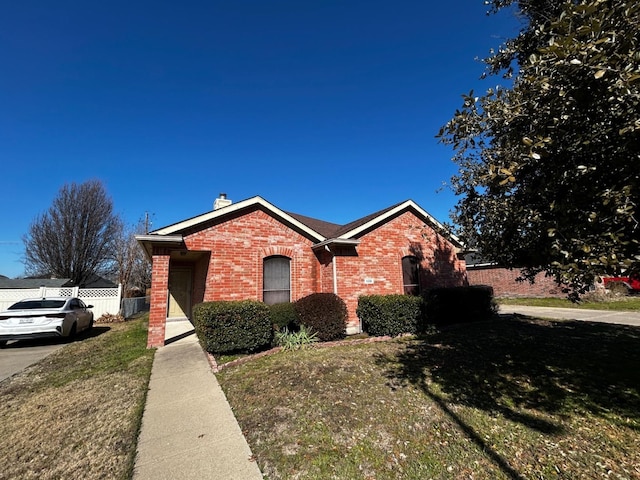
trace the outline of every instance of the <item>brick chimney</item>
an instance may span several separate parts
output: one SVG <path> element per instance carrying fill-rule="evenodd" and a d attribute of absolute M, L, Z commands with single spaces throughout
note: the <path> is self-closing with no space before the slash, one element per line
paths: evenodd
<path fill-rule="evenodd" d="M 232 204 L 232 201 L 229 199 L 227 199 L 226 193 L 220 193 L 218 198 L 216 198 L 213 205 L 213 209 L 216 210 Z"/>

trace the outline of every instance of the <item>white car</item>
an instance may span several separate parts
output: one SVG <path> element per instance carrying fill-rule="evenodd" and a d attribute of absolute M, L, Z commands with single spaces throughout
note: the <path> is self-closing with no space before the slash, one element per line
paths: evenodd
<path fill-rule="evenodd" d="M 7 341 L 48 337 L 62 337 L 73 338 L 75 334 L 93 327 L 94 319 L 91 305 L 85 305 L 83 301 L 74 297 L 48 297 L 46 298 L 31 298 L 22 300 L 14 304 L 4 311 L 0 312 L 0 346 L 5 345 Z"/>

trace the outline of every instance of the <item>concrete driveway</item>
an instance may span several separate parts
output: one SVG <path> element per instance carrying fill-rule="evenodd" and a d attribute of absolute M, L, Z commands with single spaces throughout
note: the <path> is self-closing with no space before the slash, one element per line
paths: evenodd
<path fill-rule="evenodd" d="M 501 305 L 499 313 L 504 314 L 508 314 L 512 313 L 535 317 L 543 318 L 577 320 L 607 323 L 620 324 L 634 326 L 640 326 L 640 312 L 595 310 L 565 308 L 545 307 L 518 306 L 512 305 Z"/>
<path fill-rule="evenodd" d="M 7 343 L 4 347 L 0 348 L 0 381 L 5 379 L 21 371 L 27 367 L 41 360 L 56 350 L 62 348 L 66 344 L 60 339 L 44 339 L 42 340 L 33 340 L 11 341 Z"/>
<path fill-rule="evenodd" d="M 15 341 L 9 341 L 4 347 L 0 347 L 0 381 L 1 381 L 21 371 L 27 367 L 41 360 L 50 354 L 68 344 L 66 339 L 62 338 L 45 338 L 38 339 Z M 72 342 L 80 342 L 86 339 L 98 336 L 110 330 L 108 325 L 101 324 L 95 326 L 90 330 L 86 330 L 78 334 Z"/>

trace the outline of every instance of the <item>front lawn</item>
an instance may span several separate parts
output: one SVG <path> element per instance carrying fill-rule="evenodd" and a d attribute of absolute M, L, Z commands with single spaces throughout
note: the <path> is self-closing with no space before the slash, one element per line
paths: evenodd
<path fill-rule="evenodd" d="M 640 311 L 640 296 L 624 296 L 606 300 L 600 299 L 590 301 L 589 297 L 578 303 L 574 303 L 565 298 L 503 298 L 497 299 L 497 303 L 505 305 L 517 305 L 543 307 L 553 307 L 572 308 L 602 310 L 631 311 Z"/>
<path fill-rule="evenodd" d="M 461 479 L 640 478 L 640 329 L 626 326 L 575 322 L 498 319 L 488 322 L 458 326 L 420 339 L 402 339 L 384 342 L 283 352 L 224 370 L 218 376 L 266 479 Z"/>
<path fill-rule="evenodd" d="M 128 479 L 132 476 L 138 432 L 144 406 L 154 351 L 146 349 L 147 327 L 146 317 L 124 323 L 95 326 L 91 332 L 81 334 L 80 339 L 55 352 L 17 375 L 0 382 L 0 456 L 2 460 L 0 479 Z"/>

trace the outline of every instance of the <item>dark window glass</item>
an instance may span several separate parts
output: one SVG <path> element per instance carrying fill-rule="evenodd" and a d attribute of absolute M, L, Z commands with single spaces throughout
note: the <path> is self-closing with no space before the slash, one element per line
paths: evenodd
<path fill-rule="evenodd" d="M 290 302 L 290 259 L 282 256 L 272 256 L 264 259 L 263 272 L 263 302 L 269 305 L 286 302 Z"/>
<path fill-rule="evenodd" d="M 34 300 L 30 301 L 22 301 L 17 303 L 13 305 L 8 308 L 10 310 L 19 310 L 42 309 L 56 309 L 61 308 L 65 305 L 65 300 Z"/>
<path fill-rule="evenodd" d="M 404 293 L 408 295 L 420 295 L 420 263 L 417 257 L 413 256 L 407 256 L 402 258 L 403 283 L 404 289 Z"/>

